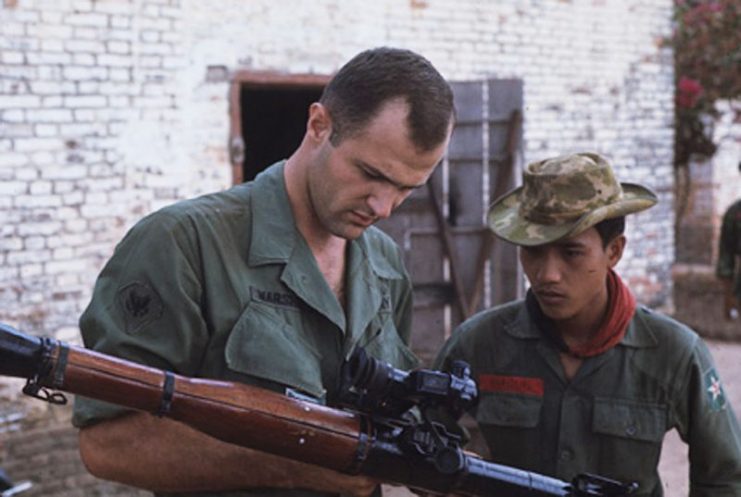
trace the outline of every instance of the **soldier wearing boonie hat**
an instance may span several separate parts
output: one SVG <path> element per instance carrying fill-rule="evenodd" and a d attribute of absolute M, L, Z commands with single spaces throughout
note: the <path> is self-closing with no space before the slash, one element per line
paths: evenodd
<path fill-rule="evenodd" d="M 523 185 L 497 199 L 489 210 L 488 225 L 497 236 L 519 246 L 520 261 L 530 285 L 526 298 L 481 312 L 460 325 L 438 356 L 436 367 L 446 369 L 456 360 L 468 361 L 479 384 L 480 399 L 470 413 L 476 419 L 493 461 L 569 480 L 581 473 L 596 473 L 626 482 L 638 481 L 640 496 L 663 496 L 663 489 L 657 470 L 664 433 L 674 428 L 690 446 L 691 496 L 741 495 L 741 432 L 708 349 L 695 332 L 678 322 L 639 305 L 614 269 L 623 255 L 625 215 L 651 208 L 658 201 L 654 193 L 641 185 L 619 182 L 607 160 L 597 153 L 577 153 L 530 163 L 523 172 Z"/>

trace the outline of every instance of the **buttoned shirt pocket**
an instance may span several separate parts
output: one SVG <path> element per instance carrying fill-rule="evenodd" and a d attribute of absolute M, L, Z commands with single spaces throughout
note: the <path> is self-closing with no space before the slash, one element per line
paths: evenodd
<path fill-rule="evenodd" d="M 482 392 L 474 414 L 475 418 L 484 438 L 487 442 L 491 458 L 496 462 L 514 466 L 532 471 L 538 468 L 539 461 L 534 459 L 531 455 L 540 453 L 541 437 L 541 416 L 543 401 L 541 396 L 495 392 Z"/>
<path fill-rule="evenodd" d="M 613 476 L 625 479 L 635 479 L 637 475 L 647 475 L 646 468 L 657 466 L 662 442 L 667 428 L 667 409 L 666 405 L 623 399 L 596 397 L 594 403 L 592 431 L 598 439 L 600 471 L 610 471 Z"/>
<path fill-rule="evenodd" d="M 542 398 L 537 396 L 522 395 L 505 393 L 482 393 L 477 407 L 476 418 L 479 423 L 508 427 L 533 428 L 539 424 L 542 405 Z"/>
<path fill-rule="evenodd" d="M 397 368 L 404 370 L 412 369 L 418 365 L 418 360 L 414 354 L 401 338 L 395 325 L 390 312 L 379 312 L 370 323 L 368 330 L 368 336 L 360 343 L 364 347 L 367 353 L 376 358 L 387 362 Z"/>
<path fill-rule="evenodd" d="M 667 411 L 665 405 L 620 399 L 601 398 L 597 397 L 594 404 L 593 427 L 593 432 L 617 437 L 648 442 L 662 442 L 666 429 Z"/>
<path fill-rule="evenodd" d="M 321 400 L 325 394 L 321 378 L 320 355 L 301 335 L 301 317 L 298 309 L 268 304 L 253 300 L 247 306 L 231 331 L 225 347 L 225 358 L 228 369 L 238 373 L 302 391 Z"/>

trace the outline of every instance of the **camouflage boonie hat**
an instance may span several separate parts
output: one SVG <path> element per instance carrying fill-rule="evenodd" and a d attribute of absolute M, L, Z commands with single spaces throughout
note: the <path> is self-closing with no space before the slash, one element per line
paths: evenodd
<path fill-rule="evenodd" d="M 609 163 L 600 155 L 593 153 L 578 153 L 571 155 L 565 155 L 529 164 L 523 173 L 523 185 L 496 199 L 489 210 L 488 221 L 490 229 L 498 236 L 516 245 L 531 246 L 541 245 L 579 234 L 603 220 L 637 212 L 651 207 L 657 203 L 657 196 L 645 187 L 635 184 L 618 182 Z"/>

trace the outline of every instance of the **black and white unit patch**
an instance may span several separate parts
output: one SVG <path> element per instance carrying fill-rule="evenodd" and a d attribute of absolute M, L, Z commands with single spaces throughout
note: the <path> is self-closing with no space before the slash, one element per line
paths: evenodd
<path fill-rule="evenodd" d="M 159 319 L 163 313 L 163 303 L 158 293 L 147 284 L 140 282 L 132 282 L 122 287 L 118 290 L 117 297 L 118 304 L 124 317 L 125 325 L 125 331 L 128 333 L 135 333 L 142 329 L 145 325 Z"/>

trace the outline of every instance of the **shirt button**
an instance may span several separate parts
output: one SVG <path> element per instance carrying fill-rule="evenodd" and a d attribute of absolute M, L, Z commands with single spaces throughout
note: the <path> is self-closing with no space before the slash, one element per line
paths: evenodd
<path fill-rule="evenodd" d="M 566 461 L 570 461 L 573 457 L 573 453 L 570 449 L 565 449 L 560 452 L 560 459 Z"/>
<path fill-rule="evenodd" d="M 635 436 L 637 432 L 637 429 L 635 425 L 628 425 L 625 430 L 625 434 L 631 437 Z"/>

